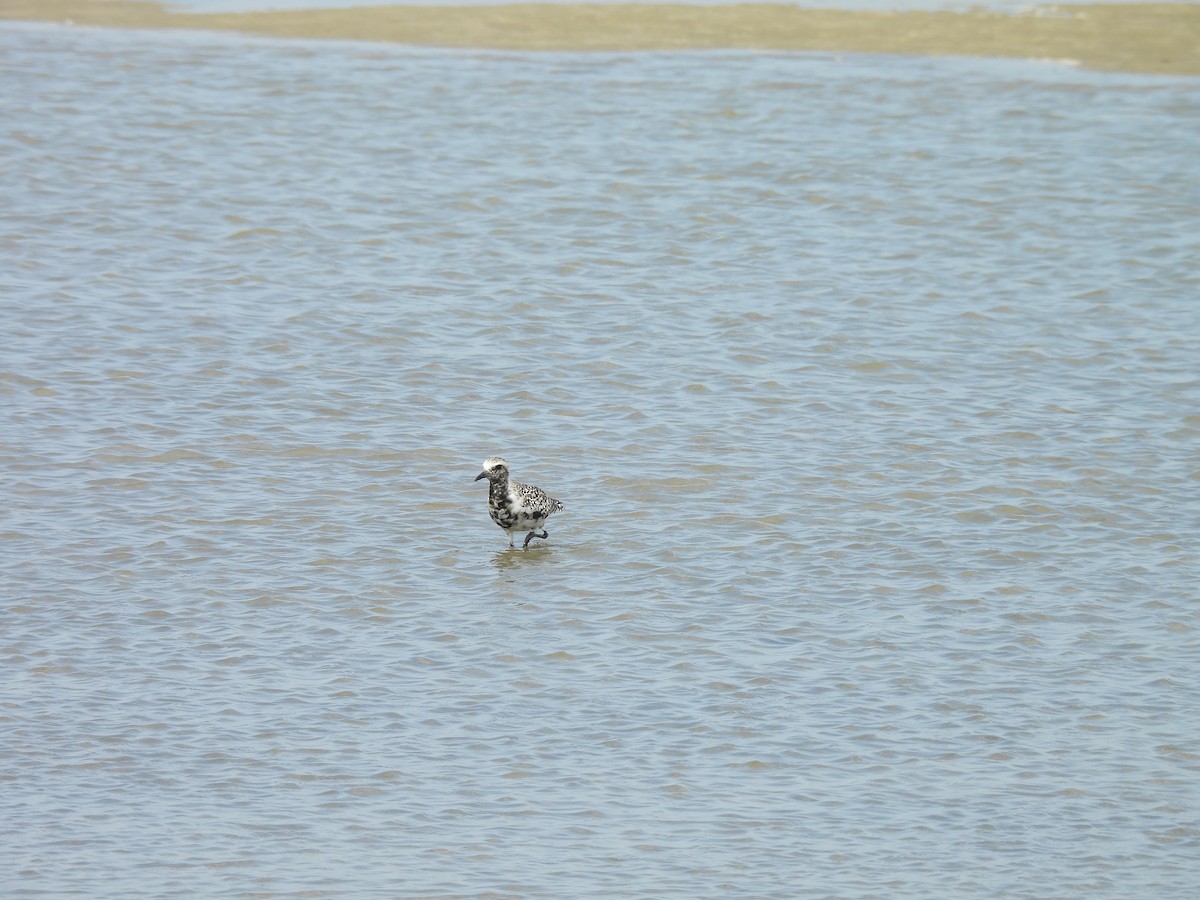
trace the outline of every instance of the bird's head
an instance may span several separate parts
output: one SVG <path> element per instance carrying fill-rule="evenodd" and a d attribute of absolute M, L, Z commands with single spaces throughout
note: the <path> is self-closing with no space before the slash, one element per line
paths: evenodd
<path fill-rule="evenodd" d="M 482 472 L 473 480 L 477 481 L 486 478 L 490 481 L 506 478 L 508 474 L 508 469 L 506 461 L 499 457 L 491 457 L 483 461 Z"/>

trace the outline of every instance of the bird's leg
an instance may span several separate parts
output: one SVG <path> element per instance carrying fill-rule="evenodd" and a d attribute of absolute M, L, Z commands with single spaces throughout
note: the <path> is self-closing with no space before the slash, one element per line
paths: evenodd
<path fill-rule="evenodd" d="M 541 535 L 536 532 L 530 532 L 526 536 L 526 541 L 521 550 L 529 550 L 529 542 L 536 538 L 540 540 L 546 540 L 550 534 L 545 528 L 541 530 Z"/>
<path fill-rule="evenodd" d="M 528 533 L 524 542 L 523 549 L 527 549 L 530 541 L 531 540 L 536 537 L 540 539 L 548 539 L 548 531 L 544 530 L 539 534 L 536 530 Z"/>

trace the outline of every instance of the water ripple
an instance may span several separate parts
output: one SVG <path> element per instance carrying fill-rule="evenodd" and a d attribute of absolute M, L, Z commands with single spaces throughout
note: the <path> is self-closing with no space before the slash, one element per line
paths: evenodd
<path fill-rule="evenodd" d="M 571 896 L 1189 896 L 1197 880 L 1197 477 L 1196 278 L 1200 93 L 1190 80 L 1089 74 L 1044 64 L 760 54 L 514 55 L 7 26 L 0 30 L 6 177 L 0 185 L 2 360 L 3 589 L 5 893 L 132 897 L 208 893 Z M 477 461 L 496 452 L 565 502 L 546 544 L 512 552 L 485 514 Z"/>

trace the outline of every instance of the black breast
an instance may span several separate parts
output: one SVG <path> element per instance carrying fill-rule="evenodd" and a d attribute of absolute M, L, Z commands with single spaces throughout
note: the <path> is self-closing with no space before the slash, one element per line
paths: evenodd
<path fill-rule="evenodd" d="M 499 482 L 491 482 L 489 492 L 489 513 L 498 526 L 506 530 L 513 528 L 516 523 L 516 516 L 509 498 L 508 484 Z"/>

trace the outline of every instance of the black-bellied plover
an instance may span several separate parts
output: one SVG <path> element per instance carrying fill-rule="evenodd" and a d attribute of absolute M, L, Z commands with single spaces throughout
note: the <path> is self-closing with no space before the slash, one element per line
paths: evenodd
<path fill-rule="evenodd" d="M 529 531 L 524 540 L 523 549 L 527 549 L 529 543 L 533 538 L 548 539 L 548 530 L 539 531 L 551 513 L 564 509 L 564 505 L 537 487 L 510 480 L 507 462 L 498 456 L 484 460 L 482 472 L 476 477 L 475 481 L 486 478 L 489 482 L 488 508 L 493 521 L 508 534 L 512 548 L 514 532 Z"/>

